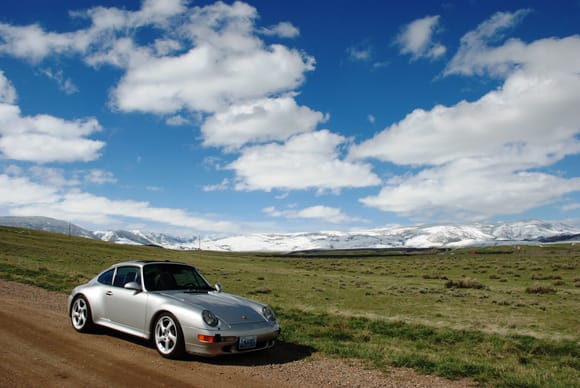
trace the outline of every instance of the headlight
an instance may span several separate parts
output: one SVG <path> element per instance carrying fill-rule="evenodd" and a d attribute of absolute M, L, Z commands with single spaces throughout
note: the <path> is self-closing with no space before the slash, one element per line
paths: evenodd
<path fill-rule="evenodd" d="M 202 317 L 205 323 L 209 326 L 213 327 L 217 326 L 219 322 L 217 318 L 211 311 L 207 310 L 203 310 L 202 313 Z"/>
<path fill-rule="evenodd" d="M 269 307 L 265 306 L 262 309 L 262 313 L 267 320 L 271 321 L 275 321 L 276 319 L 276 317 L 273 311 Z"/>

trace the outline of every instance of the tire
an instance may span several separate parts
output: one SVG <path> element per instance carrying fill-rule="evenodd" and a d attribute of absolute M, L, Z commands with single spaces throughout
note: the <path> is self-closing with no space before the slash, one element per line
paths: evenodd
<path fill-rule="evenodd" d="M 72 305 L 70 315 L 72 324 L 75 330 L 79 332 L 86 333 L 92 331 L 94 328 L 94 324 L 92 319 L 92 315 L 90 306 L 87 300 L 84 296 L 80 295 L 74 299 Z"/>
<path fill-rule="evenodd" d="M 166 358 L 175 359 L 180 358 L 185 354 L 184 337 L 181 327 L 175 316 L 168 312 L 164 312 L 157 317 L 154 328 L 154 333 L 153 338 L 156 349 L 160 355 Z"/>

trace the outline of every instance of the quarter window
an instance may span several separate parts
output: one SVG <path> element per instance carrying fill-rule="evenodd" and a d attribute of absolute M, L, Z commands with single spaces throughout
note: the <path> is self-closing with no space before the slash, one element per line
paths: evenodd
<path fill-rule="evenodd" d="M 111 285 L 112 283 L 113 276 L 114 272 L 114 269 L 111 269 L 103 273 L 98 277 L 97 281 L 100 283 L 107 285 Z"/>

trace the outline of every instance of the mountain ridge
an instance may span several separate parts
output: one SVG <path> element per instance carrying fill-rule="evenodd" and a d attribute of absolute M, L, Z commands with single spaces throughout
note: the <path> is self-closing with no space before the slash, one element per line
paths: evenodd
<path fill-rule="evenodd" d="M 314 250 L 353 249 L 384 249 L 403 248 L 407 249 L 426 248 L 449 248 L 514 244 L 547 243 L 570 241 L 580 241 L 580 229 L 560 222 L 551 222 L 539 220 L 528 220 L 508 222 L 480 222 L 461 224 L 447 224 L 385 227 L 354 232 L 327 231 L 323 232 L 273 233 L 258 233 L 221 237 L 192 238 L 135 230 L 90 231 L 68 222 L 47 217 L 0 217 L 0 225 L 42 230 L 89 238 L 121 244 L 154 246 L 177 250 L 250 251 L 288 252 Z"/>

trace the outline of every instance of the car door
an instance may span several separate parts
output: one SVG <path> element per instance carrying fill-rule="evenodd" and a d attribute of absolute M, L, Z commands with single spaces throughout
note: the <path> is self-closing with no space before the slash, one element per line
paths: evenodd
<path fill-rule="evenodd" d="M 124 285 L 130 282 L 135 282 L 141 286 L 141 279 L 140 268 L 136 266 L 119 266 L 116 271 L 112 286 L 107 290 L 105 298 L 105 307 L 106 315 L 110 322 L 125 331 L 131 332 L 133 334 L 142 335 L 147 331 L 145 327 L 145 317 L 148 297 L 146 292 L 133 290 L 124 288 Z"/>

